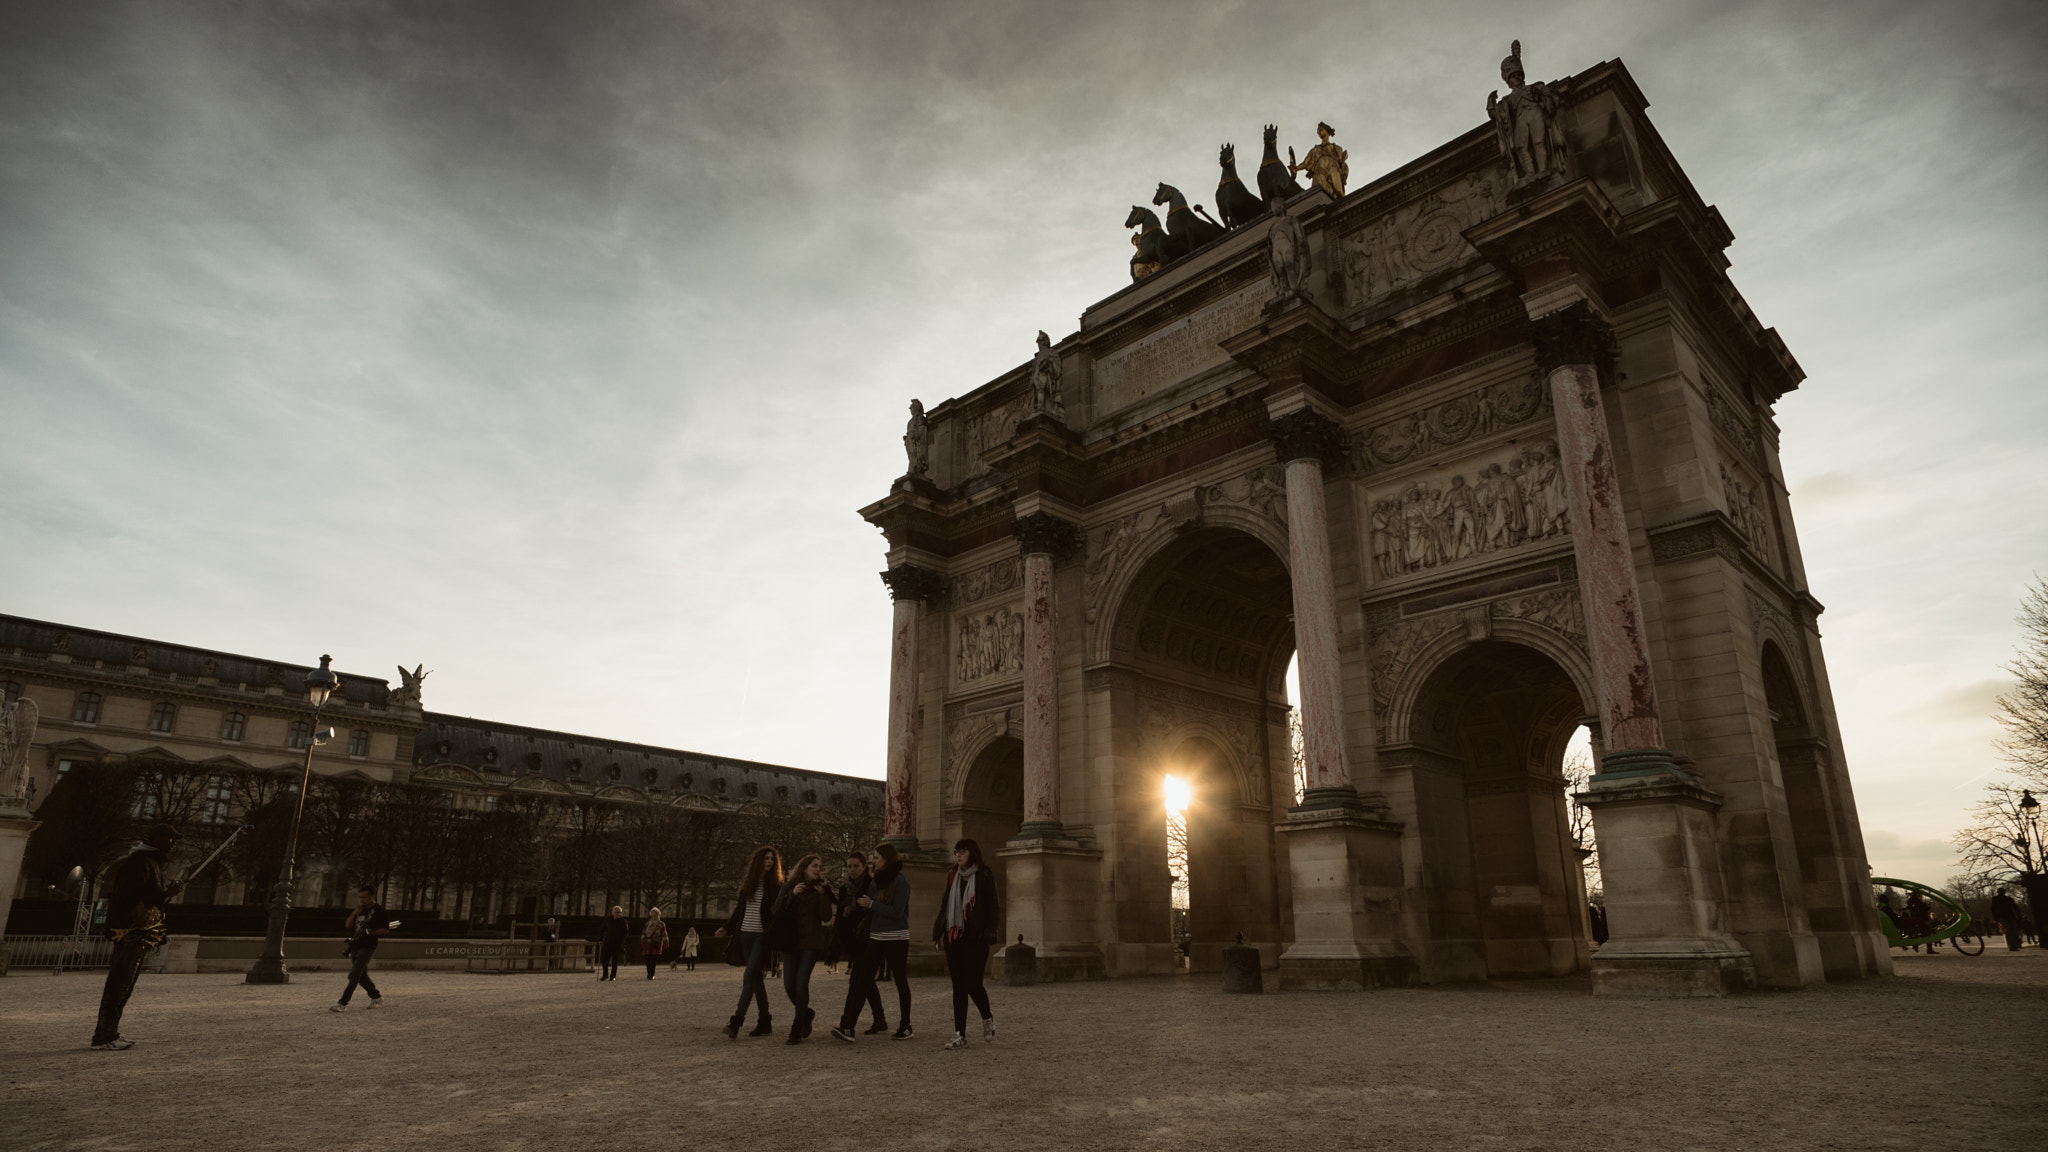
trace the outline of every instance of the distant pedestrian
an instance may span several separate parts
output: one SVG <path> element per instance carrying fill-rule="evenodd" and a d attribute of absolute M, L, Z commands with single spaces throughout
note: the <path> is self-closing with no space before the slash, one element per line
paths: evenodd
<path fill-rule="evenodd" d="M 1916 938 L 1930 935 L 1933 930 L 1931 909 L 1923 895 L 1916 890 L 1908 897 L 1905 907 L 1906 930 L 1909 938 Z M 1931 943 L 1927 950 L 1931 954 L 1935 947 Z M 1919 950 L 1919 944 L 1910 946 L 1915 950 Z"/>
<path fill-rule="evenodd" d="M 977 841 L 963 838 L 955 843 L 955 866 L 950 872 L 932 938 L 943 950 L 952 984 L 954 1029 L 945 1049 L 965 1048 L 966 1009 L 970 999 L 982 1017 L 984 1040 L 993 1042 L 996 1032 L 985 984 L 988 956 L 1001 931 L 1002 919 L 998 886 L 992 871 L 984 863 Z"/>
<path fill-rule="evenodd" d="M 540 930 L 540 939 L 541 943 L 554 944 L 560 941 L 560 930 L 558 922 L 555 917 L 550 917 L 542 926 Z"/>
<path fill-rule="evenodd" d="M 615 981 L 619 964 L 623 956 L 630 927 L 622 906 L 615 905 L 604 925 L 601 946 L 601 981 Z"/>
<path fill-rule="evenodd" d="M 834 914 L 831 888 L 825 878 L 822 857 L 811 855 L 803 857 L 772 909 L 772 932 L 782 937 L 774 942 L 785 947 L 783 982 L 795 1015 L 786 1043 L 798 1044 L 810 1034 L 816 1013 L 809 1005 L 809 988 L 812 971 L 824 954 Z"/>
<path fill-rule="evenodd" d="M 169 853 L 181 838 L 172 826 L 158 824 L 115 867 L 109 892 L 106 928 L 114 944 L 91 1047 L 96 1050 L 117 1051 L 132 1047 L 135 1042 L 120 1036 L 120 1022 L 140 973 L 146 952 L 163 944 L 166 934 L 163 906 L 180 890 L 180 885 L 165 878 Z"/>
<path fill-rule="evenodd" d="M 687 930 L 678 949 L 679 957 L 687 972 L 693 972 L 700 947 L 700 938 L 695 926 L 691 925 Z"/>
<path fill-rule="evenodd" d="M 339 1012 L 346 1010 L 358 985 L 369 995 L 369 1008 L 381 1007 L 381 994 L 368 973 L 368 967 L 378 945 L 378 939 L 391 930 L 391 920 L 387 912 L 375 900 L 376 888 L 366 885 L 357 889 L 357 907 L 345 918 L 344 929 L 351 934 L 346 954 L 352 960 L 349 977 L 339 1001 L 330 1007 L 330 1011 Z"/>
<path fill-rule="evenodd" d="M 782 885 L 783 874 L 776 851 L 770 846 L 760 846 L 752 855 L 735 897 L 735 904 L 725 925 L 715 931 L 716 937 L 736 936 L 744 969 L 741 995 L 737 1006 L 725 1029 L 729 1039 L 737 1039 L 750 1002 L 758 1002 L 758 1024 L 748 1035 L 772 1035 L 773 1027 L 763 976 L 768 966 L 770 951 L 765 936 L 768 913 Z"/>
<path fill-rule="evenodd" d="M 641 934 L 642 958 L 645 964 L 648 980 L 653 980 L 661 957 L 667 952 L 669 945 L 669 933 L 659 907 L 652 907 Z"/>
<path fill-rule="evenodd" d="M 857 853 L 848 855 L 845 861 L 845 880 L 835 891 L 836 909 L 833 932 L 826 955 L 828 964 L 847 963 L 850 973 L 857 971 L 869 943 L 867 936 L 873 895 L 872 878 L 866 857 Z M 867 1032 L 871 1034 L 886 1032 L 888 1028 L 881 996 L 871 977 L 864 985 L 865 999 L 872 1011 L 873 1021 Z M 848 989 L 863 988 L 862 982 L 854 978 Z"/>
<path fill-rule="evenodd" d="M 2023 948 L 2022 914 L 2018 904 L 2005 887 L 2000 887 L 1991 901 L 1991 911 L 1993 919 L 1998 922 L 2005 936 L 2009 951 L 2017 951 Z"/>
<path fill-rule="evenodd" d="M 870 1034 L 887 1028 L 879 1004 L 878 974 L 885 963 L 893 975 L 898 997 L 899 1021 L 893 1039 L 911 1039 L 911 992 L 906 973 L 909 942 L 910 881 L 903 877 L 900 858 L 894 845 L 882 844 L 875 849 L 873 874 L 854 904 L 866 913 L 866 944 L 853 967 L 852 977 L 839 1025 L 832 1032 L 834 1037 L 851 1044 L 863 1001 L 875 1004 L 877 1022 L 869 1030 Z"/>
<path fill-rule="evenodd" d="M 1589 919 L 1592 936 L 1595 944 L 1605 944 L 1609 938 L 1609 928 L 1606 913 L 1602 904 L 1589 904 Z"/>

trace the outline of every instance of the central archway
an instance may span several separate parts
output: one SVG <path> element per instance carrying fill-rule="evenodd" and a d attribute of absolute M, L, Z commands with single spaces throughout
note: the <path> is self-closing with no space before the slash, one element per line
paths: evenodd
<path fill-rule="evenodd" d="M 1292 652 L 1291 585 L 1285 565 L 1268 544 L 1236 528 L 1206 527 L 1185 531 L 1163 542 L 1131 578 L 1112 618 L 1108 662 L 1090 670 L 1096 705 L 1108 711 L 1116 818 L 1111 860 L 1116 894 L 1111 966 L 1119 972 L 1172 971 L 1176 964 L 1172 875 L 1169 869 L 1166 776 L 1188 785 L 1186 947 L 1190 966 L 1198 972 L 1219 969 L 1222 950 L 1242 935 L 1275 962 L 1285 934 L 1286 866 L 1273 830 L 1274 814 L 1292 800 L 1284 675 Z"/>
<path fill-rule="evenodd" d="M 1468 979 L 1569 974 L 1591 963 L 1584 882 L 1566 803 L 1562 761 L 1571 739 L 1590 712 L 1579 685 L 1552 657 L 1533 647 L 1499 638 L 1464 644 L 1444 657 L 1417 689 L 1406 724 L 1416 826 L 1413 832 L 1421 860 L 1422 929 L 1434 979 Z"/>

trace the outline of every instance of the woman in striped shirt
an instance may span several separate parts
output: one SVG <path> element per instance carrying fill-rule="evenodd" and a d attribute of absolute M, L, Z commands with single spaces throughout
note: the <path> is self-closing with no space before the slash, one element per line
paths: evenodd
<path fill-rule="evenodd" d="M 737 1039 L 751 1000 L 758 1003 L 759 1015 L 757 1026 L 748 1034 L 754 1036 L 772 1035 L 773 1031 L 764 977 L 770 954 L 765 935 L 766 924 L 783 879 L 779 857 L 774 847 L 765 845 L 755 849 L 736 895 L 735 905 L 726 925 L 717 930 L 716 935 L 721 938 L 737 931 L 741 954 L 746 957 L 741 995 L 735 1011 L 724 1030 L 730 1039 Z"/>

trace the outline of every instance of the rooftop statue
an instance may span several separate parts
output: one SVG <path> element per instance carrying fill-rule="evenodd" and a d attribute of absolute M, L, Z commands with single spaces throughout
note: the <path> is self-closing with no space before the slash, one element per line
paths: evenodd
<path fill-rule="evenodd" d="M 1544 83 L 1526 84 L 1518 39 L 1501 65 L 1502 80 L 1508 85 L 1508 96 L 1500 100 L 1498 90 L 1489 93 L 1486 106 L 1508 165 L 1512 186 L 1517 188 L 1563 172 L 1566 146 L 1558 115 L 1559 99 Z"/>
<path fill-rule="evenodd" d="M 1298 220 L 1286 211 L 1284 201 L 1277 199 L 1272 202 L 1271 213 L 1273 220 L 1269 230 L 1268 258 L 1274 294 L 1266 309 L 1269 314 L 1281 312 L 1299 302 L 1312 267 L 1312 258 L 1303 228 Z"/>
<path fill-rule="evenodd" d="M 903 440 L 908 459 L 907 475 L 914 477 L 923 477 L 929 472 L 929 423 L 920 400 L 914 399 L 910 402 L 910 416 Z"/>
<path fill-rule="evenodd" d="M 1124 223 L 1124 227 L 1141 229 L 1130 237 L 1135 251 L 1131 258 L 1131 273 L 1133 282 L 1139 281 L 1161 269 L 1171 258 L 1168 250 L 1167 237 L 1156 214 L 1146 208 L 1134 205 Z"/>
<path fill-rule="evenodd" d="M 394 705 L 410 703 L 416 706 L 421 705 L 421 688 L 423 680 L 430 674 L 422 664 L 409 671 L 398 665 L 398 670 L 402 683 L 400 688 L 390 693 L 389 702 Z"/>
<path fill-rule="evenodd" d="M 1348 177 L 1348 152 L 1333 143 L 1334 129 L 1326 123 L 1319 123 L 1317 129 L 1321 143 L 1311 149 L 1298 165 L 1293 162 L 1293 150 L 1290 146 L 1288 172 L 1306 171 L 1314 185 L 1324 190 L 1334 199 L 1342 199 Z"/>
<path fill-rule="evenodd" d="M 1200 218 L 1190 209 L 1184 196 L 1173 186 L 1160 183 L 1155 192 L 1154 205 L 1169 205 L 1166 223 L 1168 238 L 1169 261 L 1188 254 L 1224 234 L 1225 230 L 1221 225 Z"/>
<path fill-rule="evenodd" d="M 1264 213 L 1265 206 L 1260 197 L 1253 195 L 1240 179 L 1235 169 L 1234 145 L 1226 143 L 1221 146 L 1219 157 L 1221 173 L 1216 195 L 1218 210 L 1226 227 L 1234 229 L 1245 225 Z"/>
<path fill-rule="evenodd" d="M 1269 124 L 1264 129 L 1264 154 L 1257 175 L 1257 182 L 1261 199 L 1269 203 L 1277 197 L 1290 198 L 1303 190 L 1293 177 L 1292 172 L 1278 157 L 1277 142 L 1277 126 Z"/>
<path fill-rule="evenodd" d="M 1031 411 L 1032 415 L 1045 414 L 1063 422 L 1065 418 L 1063 399 L 1060 389 L 1062 367 L 1046 333 L 1042 330 L 1037 333 L 1037 350 L 1034 355 L 1031 372 Z"/>

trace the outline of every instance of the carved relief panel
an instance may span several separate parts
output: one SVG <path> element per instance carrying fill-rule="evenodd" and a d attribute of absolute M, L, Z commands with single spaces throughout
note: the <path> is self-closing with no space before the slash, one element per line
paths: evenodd
<path fill-rule="evenodd" d="M 984 411 L 966 418 L 964 440 L 965 462 L 965 474 L 969 476 L 979 475 L 988 469 L 982 458 L 982 452 L 1007 443 L 1014 438 L 1019 424 L 1027 413 L 1021 399 L 995 405 Z"/>
<path fill-rule="evenodd" d="M 1513 380 L 1489 384 L 1422 409 L 1368 427 L 1354 438 L 1351 458 L 1359 474 L 1367 474 L 1410 461 L 1417 461 L 1445 448 L 1550 417 L 1550 391 L 1533 375 Z"/>
<path fill-rule="evenodd" d="M 955 613 L 954 673 L 956 686 L 964 687 L 1020 675 L 1024 618 L 1017 605 L 999 605 L 989 610 Z"/>
<path fill-rule="evenodd" d="M 1097 361 L 1094 370 L 1098 417 L 1116 412 L 1231 360 L 1218 343 L 1253 325 L 1272 288 L 1262 278 L 1134 341 Z"/>
<path fill-rule="evenodd" d="M 1343 237 L 1342 264 L 1348 306 L 1354 308 L 1477 254 L 1461 235 L 1469 227 L 1498 213 L 1503 208 L 1505 191 L 1500 169 L 1491 168 L 1465 175 Z"/>
<path fill-rule="evenodd" d="M 1724 461 L 1719 468 L 1720 484 L 1729 516 L 1755 556 L 1767 566 L 1776 569 L 1778 564 L 1769 495 L 1757 478 L 1757 474 L 1739 462 Z"/>
<path fill-rule="evenodd" d="M 996 560 L 954 577 L 950 591 L 952 604 L 957 607 L 964 607 L 988 597 L 1012 592 L 1022 585 L 1022 560 L 1020 556 L 1011 556 Z"/>
<path fill-rule="evenodd" d="M 1420 655 L 1447 634 L 1462 632 L 1474 640 L 1490 637 L 1495 621 L 1518 620 L 1546 629 L 1580 651 L 1586 651 L 1586 632 L 1582 602 L 1576 587 L 1561 586 L 1503 597 L 1492 601 L 1405 618 L 1390 610 L 1369 622 L 1371 683 L 1375 703 L 1376 739 L 1386 742 L 1394 692 L 1403 686 Z"/>
<path fill-rule="evenodd" d="M 1526 544 L 1570 537 L 1569 510 L 1556 442 L 1548 440 L 1533 444 L 1507 444 L 1473 458 L 1368 490 L 1366 502 L 1374 577 L 1382 580 L 1457 563 Z"/>

